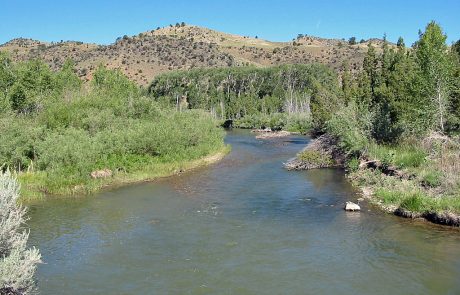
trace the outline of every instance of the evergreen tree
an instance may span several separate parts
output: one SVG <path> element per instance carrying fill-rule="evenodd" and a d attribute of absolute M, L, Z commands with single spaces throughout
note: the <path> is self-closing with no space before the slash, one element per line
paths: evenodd
<path fill-rule="evenodd" d="M 348 103 L 351 99 L 353 95 L 352 92 L 352 87 L 353 81 L 349 63 L 347 59 L 346 61 L 343 62 L 342 67 L 342 72 L 341 79 L 342 85 L 342 90 L 344 94 L 345 102 Z"/>
<path fill-rule="evenodd" d="M 397 43 L 398 50 L 400 48 L 405 48 L 405 46 L 404 39 L 401 37 L 399 37 Z"/>
<path fill-rule="evenodd" d="M 393 53 L 389 48 L 389 46 L 386 37 L 386 33 L 383 38 L 382 52 L 381 59 L 381 75 L 382 81 L 380 81 L 386 85 L 387 85 L 388 81 L 388 77 L 393 57 Z"/>
<path fill-rule="evenodd" d="M 372 98 L 373 99 L 375 94 L 375 90 L 378 85 L 378 60 L 377 58 L 375 49 L 371 43 L 369 43 L 368 48 L 368 50 L 363 62 L 363 68 L 366 73 L 369 80 Z"/>
<path fill-rule="evenodd" d="M 348 42 L 350 46 L 351 45 L 356 45 L 357 44 L 356 37 L 350 37 Z"/>

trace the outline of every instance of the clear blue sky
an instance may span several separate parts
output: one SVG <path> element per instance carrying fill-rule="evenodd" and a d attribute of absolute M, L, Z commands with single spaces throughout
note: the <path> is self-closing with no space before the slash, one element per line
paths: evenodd
<path fill-rule="evenodd" d="M 17 37 L 24 37 L 47 41 L 74 40 L 106 44 L 114 42 L 116 38 L 125 34 L 132 35 L 148 30 L 182 21 L 191 24 L 207 27 L 221 31 L 243 35 L 256 36 L 275 41 L 288 41 L 300 33 L 324 37 L 345 38 L 352 36 L 359 38 L 381 37 L 386 31 L 389 41 L 396 41 L 399 36 L 403 36 L 408 46 L 418 38 L 418 29 L 423 29 L 431 19 L 439 22 L 448 36 L 448 43 L 460 39 L 460 0 L 392 0 L 388 1 L 364 0 L 329 0 L 302 1 L 298 0 L 261 1 L 239 0 L 226 1 L 198 0 L 163 0 L 159 1 L 135 0 L 128 1 L 108 0 L 75 0 L 71 1 L 57 0 L 0 0 L 0 44 Z"/>

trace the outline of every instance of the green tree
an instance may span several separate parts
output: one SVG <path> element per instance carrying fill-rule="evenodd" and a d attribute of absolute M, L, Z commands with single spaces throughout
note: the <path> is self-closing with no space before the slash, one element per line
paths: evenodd
<path fill-rule="evenodd" d="M 426 91 L 432 101 L 432 105 L 435 110 L 435 115 L 438 122 L 437 124 L 440 131 L 444 131 L 445 127 L 446 113 L 449 106 L 449 97 L 451 90 L 452 61 L 448 53 L 448 49 L 446 43 L 447 36 L 443 32 L 441 28 L 436 22 L 432 21 L 427 26 L 424 32 L 420 34 L 420 38 L 416 44 L 416 49 L 415 51 L 418 65 L 420 66 L 425 82 Z"/>
<path fill-rule="evenodd" d="M 350 68 L 349 61 L 347 60 L 345 61 L 344 61 L 342 65 L 341 83 L 343 94 L 344 92 L 345 102 L 347 103 L 349 102 L 353 95 L 352 90 L 353 92 L 353 79 Z"/>
<path fill-rule="evenodd" d="M 356 45 L 357 44 L 356 37 L 350 37 L 348 41 L 349 45 Z"/>
<path fill-rule="evenodd" d="M 401 37 L 399 37 L 397 43 L 397 47 L 400 48 L 405 48 L 405 46 L 404 39 Z"/>
<path fill-rule="evenodd" d="M 370 43 L 369 43 L 367 52 L 363 62 L 363 68 L 367 75 L 368 76 L 371 90 L 372 98 L 375 94 L 375 90 L 378 85 L 378 60 L 374 46 Z"/>

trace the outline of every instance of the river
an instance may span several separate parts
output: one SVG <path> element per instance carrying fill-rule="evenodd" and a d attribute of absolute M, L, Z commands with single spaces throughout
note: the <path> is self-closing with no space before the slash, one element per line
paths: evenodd
<path fill-rule="evenodd" d="M 383 213 L 370 205 L 362 204 L 364 210 L 360 212 L 344 212 L 343 207 L 344 201 L 355 201 L 359 197 L 339 169 L 329 169 L 306 171 L 287 171 L 282 168 L 282 163 L 296 154 L 309 140 L 304 137 L 297 136 L 269 141 L 256 140 L 248 131 L 237 130 L 228 132 L 226 140 L 232 147 L 232 152 L 221 162 L 177 176 L 111 190 L 91 196 L 50 200 L 30 207 L 30 245 L 40 248 L 45 263 L 39 266 L 37 276 L 40 294 L 460 294 L 460 230 L 397 217 Z"/>

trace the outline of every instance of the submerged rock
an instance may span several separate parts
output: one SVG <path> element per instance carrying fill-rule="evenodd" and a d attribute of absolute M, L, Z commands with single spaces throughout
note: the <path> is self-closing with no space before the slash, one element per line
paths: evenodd
<path fill-rule="evenodd" d="M 346 202 L 344 210 L 345 209 L 347 211 L 360 211 L 361 209 L 359 205 L 352 202 Z"/>

